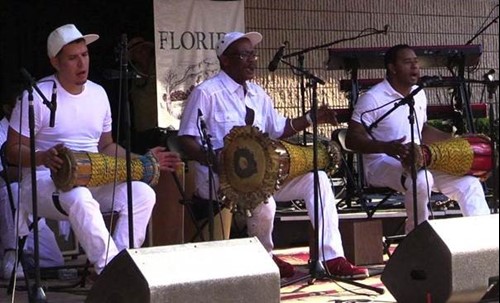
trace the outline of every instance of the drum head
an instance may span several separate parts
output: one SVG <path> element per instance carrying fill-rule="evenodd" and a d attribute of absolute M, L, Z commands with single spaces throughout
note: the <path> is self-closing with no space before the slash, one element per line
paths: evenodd
<path fill-rule="evenodd" d="M 251 126 L 244 126 L 242 127 L 234 127 L 224 139 L 224 147 L 221 153 L 220 186 L 223 195 L 233 203 L 236 203 L 238 207 L 247 210 L 252 210 L 259 204 L 267 200 L 275 190 L 277 180 L 279 175 L 280 163 L 280 155 L 276 147 L 275 142 L 256 128 Z"/>
<path fill-rule="evenodd" d="M 58 151 L 59 157 L 63 160 L 63 164 L 61 168 L 56 172 L 51 171 L 51 176 L 54 183 L 57 188 L 63 191 L 67 191 L 71 189 L 75 186 L 76 172 L 76 161 L 72 151 L 67 148 L 64 148 Z"/>

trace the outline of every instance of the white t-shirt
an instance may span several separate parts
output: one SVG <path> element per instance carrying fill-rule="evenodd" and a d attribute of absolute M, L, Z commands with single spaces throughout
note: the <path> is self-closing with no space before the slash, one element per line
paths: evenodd
<path fill-rule="evenodd" d="M 66 91 L 53 75 L 40 80 L 36 85 L 50 102 L 54 80 L 57 86 L 57 105 L 54 127 L 50 127 L 50 111 L 36 91 L 33 92 L 33 99 L 35 146 L 36 150 L 46 150 L 58 143 L 62 143 L 71 150 L 80 151 L 97 152 L 99 140 L 103 132 L 110 132 L 112 120 L 109 101 L 105 90 L 99 85 L 91 81 L 86 82 L 82 93 L 74 95 Z M 10 119 L 10 126 L 25 137 L 30 137 L 28 110 L 29 106 L 28 94 L 25 90 L 22 100 L 17 102 Z M 49 170 L 43 166 L 39 166 L 36 170 Z M 22 121 L 21 118 L 21 108 L 22 110 Z"/>
<path fill-rule="evenodd" d="M 355 105 L 351 119 L 368 127 L 369 127 L 387 112 L 393 108 L 395 103 L 400 101 L 404 97 L 394 89 L 386 79 L 373 87 L 365 93 L 361 95 Z M 404 143 L 411 142 L 411 131 L 409 119 L 409 105 L 406 104 L 399 107 L 378 123 L 377 127 L 372 128 L 371 132 L 374 138 L 379 141 L 391 141 L 406 136 Z M 427 100 L 424 92 L 422 90 L 414 96 L 415 119 L 414 128 L 415 143 L 420 144 L 421 140 L 421 132 L 424 124 L 427 120 L 427 116 L 426 112 L 427 106 Z M 380 154 L 367 154 L 363 155 L 364 163 L 366 169 L 375 164 L 383 157 L 388 155 Z M 413 86 L 412 91 L 418 87 Z"/>
<path fill-rule="evenodd" d="M 191 92 L 182 115 L 178 135 L 194 136 L 201 144 L 198 109 L 200 110 L 207 125 L 207 131 L 210 136 L 214 151 L 224 146 L 224 138 L 234 126 L 245 126 L 246 106 L 255 112 L 253 125 L 269 135 L 273 139 L 279 138 L 283 133 L 287 119 L 276 110 L 270 97 L 259 85 L 247 81 L 247 92 L 245 96 L 243 86 L 231 79 L 225 72 L 221 72 L 202 83 Z M 195 163 L 197 186 L 208 188 L 208 167 Z"/>

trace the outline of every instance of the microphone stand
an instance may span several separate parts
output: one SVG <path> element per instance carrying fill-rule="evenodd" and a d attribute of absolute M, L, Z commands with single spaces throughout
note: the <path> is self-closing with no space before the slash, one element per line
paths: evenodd
<path fill-rule="evenodd" d="M 35 142 L 35 135 L 34 131 L 35 127 L 34 117 L 33 92 L 33 88 L 35 88 L 37 92 L 42 98 L 46 105 L 50 104 L 46 99 L 42 92 L 37 88 L 36 84 L 32 78 L 28 76 L 29 85 L 27 89 L 28 91 L 28 96 L 29 106 L 28 111 L 30 139 L 30 158 L 32 197 L 32 207 L 34 244 L 34 266 L 35 284 L 32 289 L 27 284 L 29 302 L 40 303 L 47 302 L 46 296 L 41 284 L 39 245 L 38 211 L 37 204 L 37 190 L 36 167 Z M 22 72 L 25 77 L 28 75 L 23 68 Z M 17 264 L 13 267 L 17 269 Z"/>
<path fill-rule="evenodd" d="M 494 23 L 496 23 L 499 18 L 499 16 L 497 16 L 491 21 L 483 28 L 476 33 L 470 40 L 466 42 L 466 45 L 468 45 L 470 44 L 479 36 Z"/>
<path fill-rule="evenodd" d="M 205 151 L 206 155 L 206 160 L 208 169 L 209 185 L 208 221 L 209 237 L 210 241 L 214 240 L 214 209 L 213 205 L 214 197 L 214 185 L 214 173 L 213 168 L 214 158 L 213 156 L 215 155 L 211 141 L 210 136 L 207 132 L 206 127 L 202 119 L 201 112 L 199 112 L 199 121 L 200 119 L 202 138 L 201 136 L 202 146 Z"/>
<path fill-rule="evenodd" d="M 326 277 L 331 280 L 346 283 L 371 290 L 380 294 L 384 294 L 384 289 L 379 288 L 363 284 L 352 280 L 326 275 L 324 267 L 319 261 L 319 256 L 318 256 L 320 247 L 319 238 L 320 227 L 319 224 L 319 192 L 318 155 L 318 128 L 317 119 L 318 107 L 317 84 L 325 85 L 325 81 L 306 70 L 295 66 L 283 60 L 282 62 L 303 75 L 309 80 L 308 86 L 312 89 L 312 104 L 311 109 L 313 124 L 312 123 L 313 133 L 313 172 L 314 202 L 314 243 L 315 247 L 310 256 L 310 260 L 308 261 L 309 269 L 309 275 L 300 278 L 283 284 L 280 286 L 284 287 L 301 281 L 309 278 L 309 284 L 313 284 L 316 279 Z M 332 202 L 334 201 L 325 201 L 325 203 Z"/>
<path fill-rule="evenodd" d="M 497 161 L 498 145 L 497 147 L 498 133 L 498 116 L 497 118 L 498 112 L 495 113 L 495 104 L 493 96 L 494 95 L 499 84 L 499 81 L 487 81 L 488 102 L 489 106 L 488 114 L 489 118 L 489 128 L 491 141 L 492 151 L 493 182 L 493 187 L 492 198 L 493 202 L 491 206 L 492 206 L 494 213 L 498 213 L 498 200 L 499 198 L 498 193 L 499 171 L 498 173 Z"/>
<path fill-rule="evenodd" d="M 129 247 L 134 248 L 134 233 L 133 212 L 132 189 L 131 155 L 131 128 L 130 107 L 128 97 L 128 74 L 129 76 L 128 67 L 128 52 L 127 47 L 128 43 L 126 34 L 122 34 L 121 47 L 121 74 L 124 75 L 120 78 L 122 91 L 122 101 L 124 105 L 124 115 L 125 137 L 125 141 L 124 145 L 126 154 L 126 172 L 127 194 L 128 218 L 129 242 Z"/>
<path fill-rule="evenodd" d="M 418 88 L 414 89 L 411 93 L 403 98 L 400 102 L 396 102 L 392 108 L 379 118 L 375 121 L 367 128 L 367 132 L 371 134 L 371 130 L 377 127 L 379 123 L 399 107 L 407 104 L 409 107 L 409 116 L 408 116 L 410 128 L 411 135 L 410 156 L 410 163 L 412 163 L 410 171 L 412 180 L 412 186 L 413 194 L 412 192 L 413 206 L 414 215 L 413 217 L 414 223 L 414 227 L 418 226 L 417 201 L 417 188 L 416 181 L 417 173 L 416 168 L 414 164 L 416 159 L 414 126 L 415 122 L 414 96 L 424 88 L 424 85 L 419 85 Z"/>

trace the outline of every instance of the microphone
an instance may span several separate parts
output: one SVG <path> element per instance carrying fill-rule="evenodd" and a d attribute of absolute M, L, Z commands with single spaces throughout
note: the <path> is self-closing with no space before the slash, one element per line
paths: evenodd
<path fill-rule="evenodd" d="M 53 83 L 52 98 L 49 102 L 43 93 L 38 87 L 36 84 L 36 81 L 29 73 L 25 68 L 21 68 L 20 71 L 22 75 L 29 83 L 29 94 L 32 95 L 32 89 L 34 89 L 42 99 L 44 105 L 46 105 L 50 111 L 50 119 L 49 123 L 50 127 L 54 127 L 55 117 L 55 111 L 57 106 L 56 103 L 57 93 L 55 80 Z"/>
<path fill-rule="evenodd" d="M 440 83 L 442 80 L 441 76 L 421 76 L 419 80 L 419 86 L 426 87 L 431 85 Z"/>
<path fill-rule="evenodd" d="M 284 41 L 275 54 L 268 66 L 268 70 L 271 72 L 273 72 L 277 69 L 278 65 L 284 54 L 284 49 L 285 51 L 286 46 L 289 42 L 288 41 Z"/>
<path fill-rule="evenodd" d="M 387 35 L 388 31 L 390 27 L 387 23 L 384 27 L 383 33 L 385 34 L 383 35 Z"/>
<path fill-rule="evenodd" d="M 55 123 L 55 115 L 57 107 L 57 86 L 55 81 L 53 84 L 51 99 L 49 108 L 50 110 L 50 118 L 49 125 L 50 127 L 54 127 Z"/>
<path fill-rule="evenodd" d="M 483 75 L 483 79 L 487 81 L 492 81 L 494 76 L 493 75 L 495 74 L 495 70 L 494 69 L 490 69 L 488 72 Z"/>
<path fill-rule="evenodd" d="M 201 109 L 198 108 L 198 118 L 200 123 L 200 127 L 204 138 L 207 138 L 207 126 L 205 121 L 203 117 L 203 113 L 202 113 Z"/>
<path fill-rule="evenodd" d="M 205 123 L 205 119 L 203 119 L 203 112 L 202 114 L 201 109 L 198 108 L 198 120 L 200 120 L 200 126 L 202 130 L 205 129 L 206 131 L 207 127 L 207 124 Z"/>
<path fill-rule="evenodd" d="M 30 86 L 34 86 L 36 82 L 35 80 L 25 68 L 21 68 L 20 71 L 22 75 L 28 82 Z"/>

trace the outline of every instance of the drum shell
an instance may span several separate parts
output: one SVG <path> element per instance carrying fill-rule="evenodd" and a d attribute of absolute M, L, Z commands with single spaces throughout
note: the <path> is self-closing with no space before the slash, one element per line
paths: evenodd
<path fill-rule="evenodd" d="M 127 180 L 127 168 L 125 159 L 112 157 L 104 154 L 79 151 L 73 151 L 68 149 L 64 149 L 58 152 L 60 157 L 63 161 L 63 166 L 56 172 L 52 172 L 51 176 L 56 186 L 59 190 L 66 191 L 78 186 L 92 187 L 99 186 L 115 182 L 123 182 Z M 152 153 L 147 154 L 131 160 L 131 179 L 134 181 L 142 181 L 151 185 L 157 184 L 159 177 L 159 166 L 158 162 Z"/>
<path fill-rule="evenodd" d="M 468 135 L 421 146 L 424 163 L 428 168 L 448 173 L 457 176 L 471 175 L 481 178 L 487 177 L 493 168 L 493 164 L 491 140 L 486 135 Z"/>

